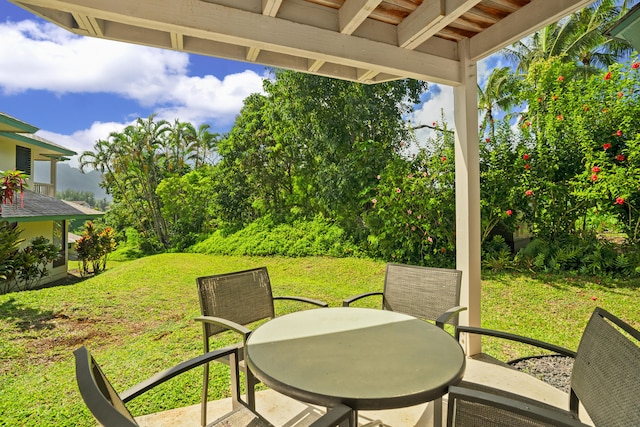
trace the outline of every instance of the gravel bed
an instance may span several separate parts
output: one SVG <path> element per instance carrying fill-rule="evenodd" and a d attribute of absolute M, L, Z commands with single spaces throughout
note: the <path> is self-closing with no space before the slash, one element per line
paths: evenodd
<path fill-rule="evenodd" d="M 570 378 L 573 365 L 573 358 L 564 356 L 542 356 L 523 360 L 511 364 L 514 368 L 531 375 L 567 393 L 569 392 L 570 386 Z"/>

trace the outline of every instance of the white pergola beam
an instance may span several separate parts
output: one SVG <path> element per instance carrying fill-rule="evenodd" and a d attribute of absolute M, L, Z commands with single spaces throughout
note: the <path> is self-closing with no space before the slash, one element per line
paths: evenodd
<path fill-rule="evenodd" d="M 180 2 L 172 0 L 113 0 L 107 3 L 102 0 L 29 0 L 29 4 L 90 15 L 96 18 L 159 31 L 179 32 L 184 35 L 252 48 L 350 67 L 455 86 L 461 83 L 458 61 L 417 51 L 400 49 L 396 46 L 363 38 L 346 35 L 289 21 L 240 10 L 216 4 L 195 0 Z M 110 38 L 107 27 L 105 37 Z"/>
<path fill-rule="evenodd" d="M 342 34 L 352 34 L 368 17 L 383 0 L 346 0 L 339 11 L 338 17 L 339 29 Z"/>
<path fill-rule="evenodd" d="M 262 0 L 262 11 L 263 15 L 267 16 L 274 17 L 277 15 L 278 11 L 279 10 L 282 3 L 282 0 Z"/>
<path fill-rule="evenodd" d="M 481 1 L 479 0 L 437 0 L 424 2 L 398 26 L 398 38 L 399 46 L 409 49 L 414 49 L 420 45 L 464 14 L 469 9 Z"/>

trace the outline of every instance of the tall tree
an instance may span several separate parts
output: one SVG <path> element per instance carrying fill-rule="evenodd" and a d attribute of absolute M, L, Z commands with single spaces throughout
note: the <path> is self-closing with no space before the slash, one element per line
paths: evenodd
<path fill-rule="evenodd" d="M 237 166 L 247 173 L 247 180 L 254 183 L 257 191 L 253 205 L 263 209 L 264 213 L 311 216 L 319 213 L 352 226 L 361 223 L 359 216 L 363 206 L 368 202 L 367 189 L 376 185 L 376 177 L 393 157 L 399 155 L 403 144 L 413 136 L 404 119 L 426 88 L 426 83 L 413 80 L 405 80 L 375 85 L 365 85 L 287 71 L 275 71 L 276 80 L 264 82 L 266 95 L 256 95 L 246 100 L 244 109 L 226 141 L 221 144 L 220 151 L 225 167 Z"/>
<path fill-rule="evenodd" d="M 110 214 L 120 219 L 121 226 L 133 226 L 145 236 L 154 250 L 163 250 L 171 247 L 171 238 L 166 219 L 163 215 L 162 202 L 157 193 L 157 188 L 161 181 L 172 174 L 183 174 L 189 170 L 184 159 L 189 154 L 182 136 L 185 126 L 177 121 L 173 127 L 165 120 L 156 121 L 152 114 L 148 119 L 138 119 L 135 125 L 128 126 L 121 132 L 112 132 L 106 140 L 98 140 L 94 146 L 94 151 L 85 151 L 80 158 L 81 168 L 91 167 L 102 172 L 104 177 L 103 186 L 109 194 L 113 195 L 114 203 Z"/>
<path fill-rule="evenodd" d="M 493 70 L 488 79 L 483 89 L 478 83 L 478 107 L 482 115 L 482 119 L 480 128 L 483 135 L 488 131 L 492 140 L 495 138 L 495 125 L 496 115 L 499 111 L 508 113 L 512 108 L 520 102 L 519 89 L 520 79 L 513 73 L 509 67 L 501 67 Z"/>

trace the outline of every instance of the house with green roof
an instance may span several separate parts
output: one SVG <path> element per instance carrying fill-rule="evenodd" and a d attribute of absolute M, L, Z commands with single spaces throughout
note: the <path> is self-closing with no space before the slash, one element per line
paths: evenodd
<path fill-rule="evenodd" d="M 6 203 L 1 206 L 0 221 L 7 221 L 20 229 L 22 238 L 24 238 L 23 246 L 27 246 L 34 237 L 43 236 L 59 248 L 59 256 L 49 267 L 49 275 L 43 279 L 42 284 L 67 277 L 67 266 L 69 257 L 67 239 L 69 221 L 73 219 L 90 219 L 102 216 L 102 212 L 75 203 L 56 199 L 56 167 L 58 162 L 67 160 L 77 153 L 34 134 L 40 129 L 32 125 L 0 112 L 0 171 L 17 170 L 27 173 L 30 177 L 27 181 L 28 186 L 21 199 L 17 198 L 12 204 Z M 35 182 L 32 176 L 37 162 L 47 162 L 50 171 L 48 182 Z"/>

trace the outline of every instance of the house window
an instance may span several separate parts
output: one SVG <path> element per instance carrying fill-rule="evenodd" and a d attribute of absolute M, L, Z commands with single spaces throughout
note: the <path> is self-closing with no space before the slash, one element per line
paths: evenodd
<path fill-rule="evenodd" d="M 20 171 L 24 172 L 29 175 L 31 175 L 31 149 L 26 147 L 16 146 L 16 169 Z"/>
<path fill-rule="evenodd" d="M 53 230 L 53 240 L 52 244 L 58 248 L 59 253 L 59 257 L 53 261 L 53 267 L 59 267 L 65 265 L 66 255 L 66 234 L 65 232 L 66 228 L 66 224 L 64 219 L 59 221 L 54 221 Z"/>

